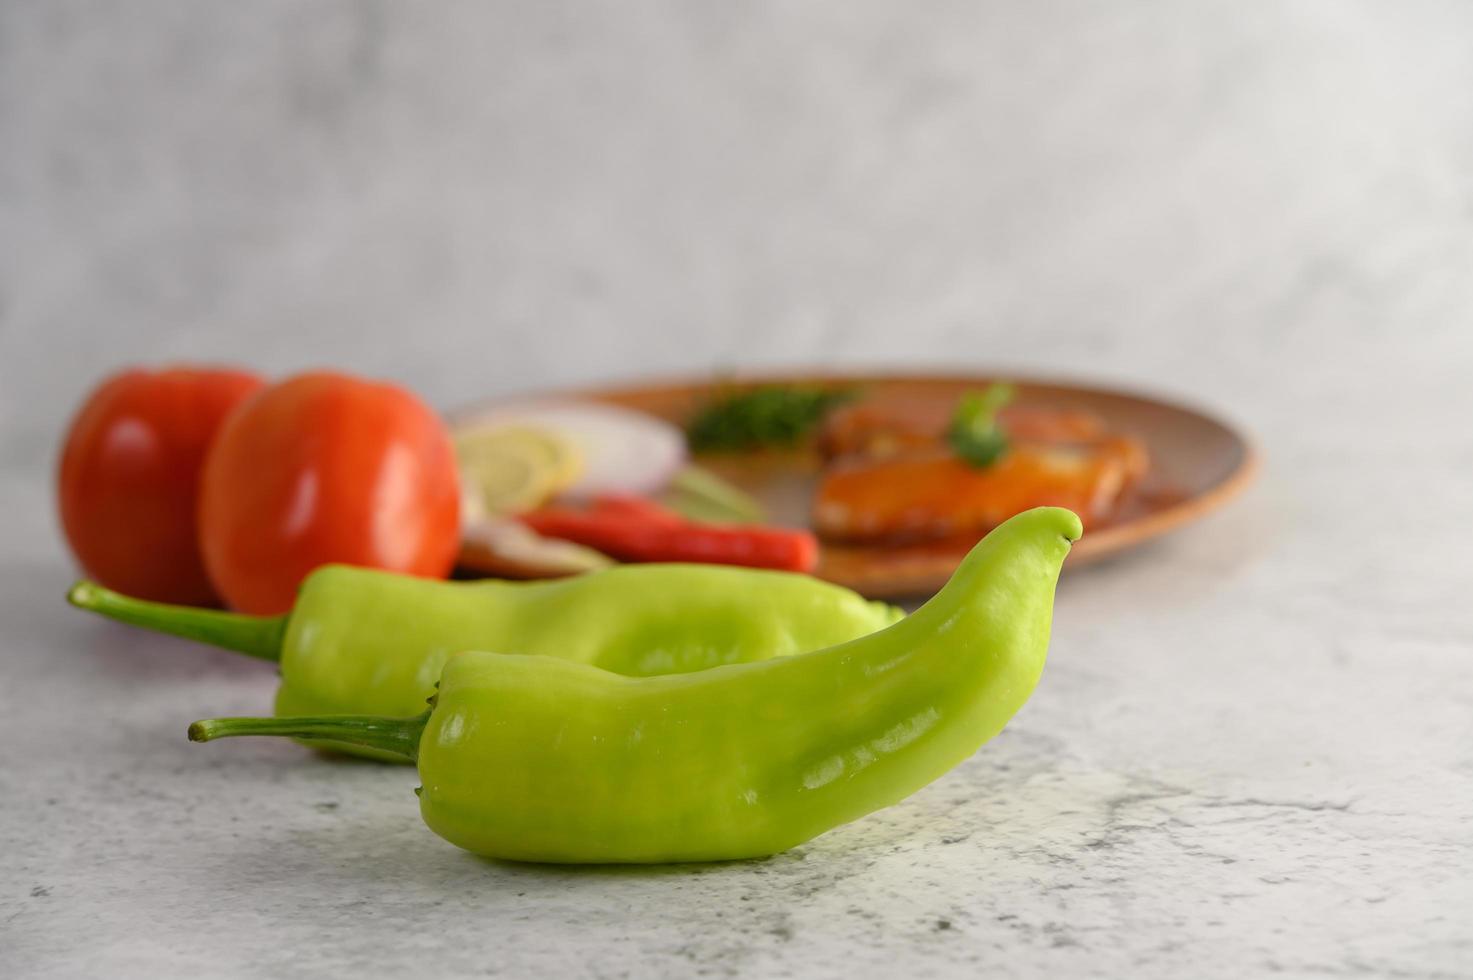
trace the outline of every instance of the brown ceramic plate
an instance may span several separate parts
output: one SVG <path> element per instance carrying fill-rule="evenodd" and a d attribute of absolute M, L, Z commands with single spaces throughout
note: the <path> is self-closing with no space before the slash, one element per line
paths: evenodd
<path fill-rule="evenodd" d="M 546 394 L 550 397 L 601 401 L 643 411 L 682 424 L 708 399 L 741 388 L 769 384 L 801 384 L 854 388 L 885 398 L 959 396 L 1001 379 L 1017 387 L 1016 403 L 1091 411 L 1112 428 L 1145 441 L 1153 460 L 1150 472 L 1107 523 L 1096 524 L 1072 550 L 1070 564 L 1081 564 L 1123 552 L 1197 519 L 1228 502 L 1248 485 L 1256 470 L 1256 455 L 1245 438 L 1226 424 L 1202 412 L 1170 401 L 1115 389 L 1005 376 L 949 374 L 850 374 L 778 373 L 563 390 Z M 817 575 L 872 597 L 894 598 L 932 593 L 945 582 L 967 550 L 966 542 L 899 546 L 825 544 Z M 804 451 L 708 456 L 696 460 L 754 495 L 768 507 L 773 523 L 805 527 L 818 475 L 818 459 Z M 460 559 L 467 571 L 477 572 L 476 556 L 468 550 Z"/>

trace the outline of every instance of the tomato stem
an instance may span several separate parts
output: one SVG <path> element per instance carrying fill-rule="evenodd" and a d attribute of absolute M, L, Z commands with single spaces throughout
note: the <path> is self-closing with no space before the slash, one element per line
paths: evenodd
<path fill-rule="evenodd" d="M 271 662 L 279 662 L 288 616 L 263 617 L 224 612 L 217 610 L 154 602 L 126 596 L 89 581 L 78 581 L 68 592 L 67 599 L 74 606 L 94 612 L 114 620 L 228 649 Z"/>
<path fill-rule="evenodd" d="M 197 721 L 189 726 L 188 736 L 191 741 L 204 742 L 225 737 L 254 736 L 272 736 L 338 742 L 377 750 L 401 757 L 411 762 L 416 761 L 419 742 L 431 712 L 427 711 L 412 718 L 388 718 L 375 716 L 341 715 L 276 718 L 222 718 Z"/>

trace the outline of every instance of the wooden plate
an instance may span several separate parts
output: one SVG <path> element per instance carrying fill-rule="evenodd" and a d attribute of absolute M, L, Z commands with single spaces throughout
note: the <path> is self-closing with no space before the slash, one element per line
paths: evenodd
<path fill-rule="evenodd" d="M 1120 390 L 1008 376 L 945 374 L 825 374 L 808 372 L 750 375 L 563 390 L 547 393 L 545 397 L 600 401 L 639 410 L 682 424 L 708 399 L 736 388 L 770 384 L 792 384 L 857 387 L 867 394 L 889 398 L 958 396 L 1004 379 L 1017 387 L 1016 403 L 1089 411 L 1103 419 L 1109 428 L 1137 436 L 1147 444 L 1153 462 L 1149 473 L 1107 524 L 1096 524 L 1074 548 L 1069 560 L 1073 566 L 1123 552 L 1201 517 L 1232 499 L 1250 483 L 1257 469 L 1256 453 L 1241 434 L 1203 412 L 1166 400 Z M 825 544 L 817 575 L 872 597 L 895 598 L 928 594 L 942 586 L 968 548 L 964 543 L 926 544 L 897 547 Z M 805 527 L 819 472 L 817 459 L 804 451 L 702 457 L 697 461 L 750 492 L 767 506 L 773 523 Z M 461 556 L 469 571 L 476 571 L 473 555 Z"/>

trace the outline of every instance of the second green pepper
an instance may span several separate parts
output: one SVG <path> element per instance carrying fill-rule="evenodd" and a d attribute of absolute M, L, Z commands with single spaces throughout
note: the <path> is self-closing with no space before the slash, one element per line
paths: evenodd
<path fill-rule="evenodd" d="M 450 654 L 469 649 L 551 656 L 630 676 L 687 673 L 725 664 L 767 659 L 825 647 L 882 629 L 903 616 L 898 609 L 803 575 L 707 565 L 652 564 L 620 566 L 567 579 L 537 582 L 442 582 L 347 566 L 324 566 L 304 581 L 292 613 L 278 617 L 258 617 L 134 600 L 85 581 L 74 586 L 67 598 L 75 605 L 121 621 L 201 641 L 280 663 L 282 679 L 274 707 L 278 715 L 366 714 L 405 715 L 421 712 Z M 344 750 L 398 762 L 394 755 L 352 745 Z"/>

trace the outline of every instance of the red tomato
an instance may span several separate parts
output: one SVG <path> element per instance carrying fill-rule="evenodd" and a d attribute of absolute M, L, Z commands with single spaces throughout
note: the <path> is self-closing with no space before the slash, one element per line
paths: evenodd
<path fill-rule="evenodd" d="M 205 463 L 199 511 L 199 530 L 206 566 L 217 589 L 232 607 L 249 613 L 276 614 L 290 609 L 302 578 L 324 563 L 345 563 L 438 578 L 450 571 L 459 545 L 459 481 L 452 443 L 440 418 L 415 396 L 401 388 L 332 373 L 308 373 L 268 388 L 233 415 L 222 429 Z"/>
<path fill-rule="evenodd" d="M 109 588 L 150 600 L 203 605 L 218 601 L 204 568 L 197 541 L 195 516 L 200 470 L 208 447 L 225 416 L 264 383 L 256 376 L 242 371 L 183 367 L 159 371 L 131 370 L 115 375 L 94 390 L 74 419 L 65 441 L 59 470 L 58 491 L 61 520 L 70 547 L 87 574 Z"/>

